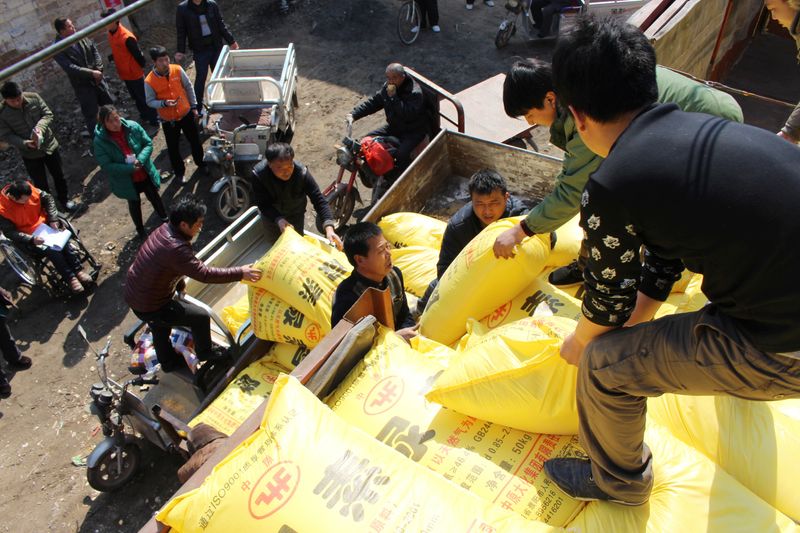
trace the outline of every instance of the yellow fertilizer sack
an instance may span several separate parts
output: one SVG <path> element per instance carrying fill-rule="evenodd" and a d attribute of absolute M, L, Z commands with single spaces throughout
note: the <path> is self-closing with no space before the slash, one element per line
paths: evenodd
<path fill-rule="evenodd" d="M 231 334 L 235 337 L 243 323 L 250 317 L 250 307 L 248 295 L 245 295 L 233 305 L 224 307 L 220 314 L 222 320 Z"/>
<path fill-rule="evenodd" d="M 575 321 L 560 317 L 526 318 L 490 330 L 473 319 L 468 325 L 468 332 L 459 345 L 459 354 L 451 361 L 449 366 L 436 380 L 425 398 L 453 410 L 481 419 L 531 432 L 573 435 L 578 432 L 578 417 L 576 399 L 577 367 L 568 364 L 560 356 L 560 346 L 564 338 L 575 330 Z"/>
<path fill-rule="evenodd" d="M 310 352 L 310 348 L 300 345 L 282 343 L 274 342 L 265 355 L 266 359 L 273 362 L 290 371 L 294 369 Z"/>
<path fill-rule="evenodd" d="M 693 273 L 685 287 L 680 292 L 676 292 L 674 289 L 667 299 L 660 307 L 656 313 L 654 318 L 659 318 L 671 314 L 675 314 L 696 311 L 702 308 L 708 301 L 707 297 L 702 293 L 702 289 L 703 275 Z M 684 281 L 682 277 L 681 283 Z"/>
<path fill-rule="evenodd" d="M 437 276 L 436 266 L 439 254 L 438 250 L 422 246 L 407 246 L 409 247 L 391 249 L 392 263 L 401 270 L 405 286 L 405 290 L 419 298 L 423 296 L 429 285 Z"/>
<path fill-rule="evenodd" d="M 181 533 L 256 532 L 446 531 L 451 532 L 526 531 L 534 533 L 550 533 L 558 530 L 544 524 L 525 520 L 512 512 L 490 503 L 449 482 L 371 438 L 337 417 L 294 378 L 282 374 L 275 385 L 261 427 L 215 467 L 213 472 L 199 488 L 171 499 L 156 516 L 158 521 Z"/>
<path fill-rule="evenodd" d="M 676 437 L 704 455 L 766 502 L 800 522 L 800 497 L 797 493 L 797 483 L 800 478 L 800 462 L 797 457 L 800 450 L 800 422 L 771 407 L 769 402 L 750 401 L 728 396 L 687 396 L 667 394 L 648 400 L 648 419 L 664 426 Z"/>
<path fill-rule="evenodd" d="M 399 248 L 411 246 L 423 246 L 440 250 L 443 236 L 446 226 L 445 222 L 428 216 L 409 212 L 402 212 L 384 216 L 378 223 L 385 237 L 394 247 Z"/>
<path fill-rule="evenodd" d="M 424 395 L 454 355 L 452 350 L 428 339 L 417 340 L 415 346 L 424 353 L 414 350 L 393 333 L 383 330 L 369 353 L 352 371 L 327 402 L 339 416 L 401 454 L 483 499 L 514 511 L 527 519 L 537 520 L 557 526 L 565 525 L 582 508 L 583 503 L 570 499 L 555 486 L 543 472 L 543 461 L 555 456 L 579 456 L 582 452 L 575 436 L 544 435 L 529 433 L 462 414 L 426 400 Z M 453 531 L 445 527 L 435 531 Z"/>
<path fill-rule="evenodd" d="M 340 261 L 334 253 L 322 249 L 306 240 L 290 228 L 286 230 L 270 249 L 254 266 L 262 271 L 262 277 L 258 282 L 248 283 L 255 287 L 268 291 L 288 304 L 312 322 L 319 325 L 323 335 L 330 330 L 331 307 L 333 295 L 338 284 L 349 275 L 352 269 L 350 263 Z"/>
<path fill-rule="evenodd" d="M 673 437 L 668 430 L 650 422 L 644 437 L 653 454 L 654 485 L 648 504 L 632 507 L 605 502 L 590 502 L 566 530 L 583 533 L 608 532 L 618 533 L 667 532 L 693 533 L 742 532 L 797 532 L 800 528 L 787 517 L 763 501 L 697 451 Z"/>
<path fill-rule="evenodd" d="M 264 358 L 253 363 L 243 370 L 205 410 L 188 423 L 192 427 L 203 422 L 228 435 L 232 434 L 270 394 L 278 375 L 286 370 L 268 359 Z"/>
<path fill-rule="evenodd" d="M 268 291 L 253 286 L 249 287 L 252 314 L 251 323 L 256 337 L 281 343 L 289 343 L 306 346 L 312 348 L 319 343 L 326 330 L 320 324 L 309 319 L 299 311 Z M 330 324 L 330 317 L 328 317 L 326 324 Z"/>
<path fill-rule="evenodd" d="M 555 231 L 557 237 L 555 245 L 551 251 L 546 263 L 547 267 L 562 267 L 567 265 L 578 258 L 584 233 L 579 224 L 580 218 L 580 214 L 578 214 Z"/>
<path fill-rule="evenodd" d="M 549 237 L 539 235 L 526 239 L 517 248 L 516 256 L 512 259 L 499 259 L 494 256 L 493 245 L 498 235 L 518 222 L 518 217 L 498 221 L 488 226 L 464 248 L 443 275 L 433 293 L 421 318 L 421 332 L 428 337 L 445 344 L 451 344 L 459 339 L 466 331 L 466 323 L 469 318 L 481 319 L 518 294 L 536 278 L 542 270 L 549 253 Z"/>
<path fill-rule="evenodd" d="M 512 322 L 529 317 L 556 316 L 569 318 L 576 321 L 582 316 L 580 300 L 576 299 L 565 292 L 549 284 L 546 273 L 535 280 L 511 299 L 499 306 L 486 316 L 481 319 L 481 324 L 491 329 Z"/>

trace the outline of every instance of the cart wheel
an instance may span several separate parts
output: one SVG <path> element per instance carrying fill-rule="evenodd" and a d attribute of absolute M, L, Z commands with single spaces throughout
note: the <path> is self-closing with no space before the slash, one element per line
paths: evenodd
<path fill-rule="evenodd" d="M 127 442 L 121 448 L 115 447 L 107 450 L 95 466 L 87 469 L 87 480 L 90 486 L 101 492 L 108 492 L 116 490 L 128 483 L 135 474 L 141 461 L 141 451 L 135 443 Z"/>
<path fill-rule="evenodd" d="M 331 209 L 335 226 L 335 231 L 338 233 L 345 227 L 352 215 L 354 209 L 356 198 L 356 192 L 353 188 L 348 195 L 346 186 L 344 184 L 327 195 L 326 198 Z"/>
<path fill-rule="evenodd" d="M 30 285 L 38 285 L 39 275 L 36 268 L 31 260 L 20 253 L 12 243 L 3 240 L 0 244 L 0 250 L 5 260 L 16 274 L 26 283 Z"/>
<path fill-rule="evenodd" d="M 505 25 L 505 28 L 501 23 L 501 27 L 498 30 L 495 39 L 495 44 L 496 48 L 500 49 L 506 46 L 510 40 L 511 36 L 515 33 L 516 29 L 514 20 Z"/>
<path fill-rule="evenodd" d="M 230 181 L 217 195 L 214 200 L 215 209 L 217 213 L 224 222 L 229 223 L 233 222 L 247 210 L 251 205 L 250 190 L 243 180 L 241 178 Z"/>
<path fill-rule="evenodd" d="M 421 19 L 418 5 L 415 0 L 411 0 L 402 4 L 399 11 L 397 24 L 398 36 L 403 44 L 410 45 L 418 38 L 420 30 Z M 411 31 L 415 29 L 417 31 Z"/>

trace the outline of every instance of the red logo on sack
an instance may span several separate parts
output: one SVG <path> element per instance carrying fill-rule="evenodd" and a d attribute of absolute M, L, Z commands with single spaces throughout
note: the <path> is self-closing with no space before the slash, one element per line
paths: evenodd
<path fill-rule="evenodd" d="M 487 324 L 490 329 L 498 326 L 503 323 L 510 313 L 512 306 L 512 300 L 499 307 L 494 311 L 487 316 Z"/>
<path fill-rule="evenodd" d="M 252 517 L 257 520 L 266 518 L 273 514 L 286 505 L 295 493 L 300 481 L 300 467 L 290 461 L 282 461 L 269 468 L 258 480 L 251 491 L 248 504 L 248 509 Z"/>
<path fill-rule="evenodd" d="M 306 328 L 305 333 L 305 338 L 310 341 L 319 341 L 321 334 L 320 329 L 318 325 L 313 323 Z"/>
<path fill-rule="evenodd" d="M 376 415 L 386 412 L 396 405 L 402 396 L 404 389 L 404 383 L 401 377 L 395 376 L 388 376 L 375 384 L 368 394 L 364 402 L 363 409 L 366 415 Z"/>

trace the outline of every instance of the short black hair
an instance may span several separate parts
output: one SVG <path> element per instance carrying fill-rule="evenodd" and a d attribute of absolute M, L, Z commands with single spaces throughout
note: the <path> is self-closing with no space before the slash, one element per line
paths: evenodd
<path fill-rule="evenodd" d="M 169 217 L 170 223 L 177 228 L 181 222 L 185 222 L 190 226 L 195 224 L 200 218 L 204 218 L 207 210 L 206 206 L 195 194 L 187 194 L 177 198 L 172 204 Z"/>
<path fill-rule="evenodd" d="M 276 160 L 294 159 L 295 153 L 291 145 L 281 142 L 277 142 L 269 145 L 265 151 L 265 159 L 269 162 Z"/>
<path fill-rule="evenodd" d="M 104 127 L 107 119 L 114 113 L 118 113 L 117 108 L 113 105 L 107 104 L 100 107 L 98 111 L 98 117 L 97 121 L 100 126 Z"/>
<path fill-rule="evenodd" d="M 151 60 L 155 61 L 157 59 L 164 56 L 170 56 L 167 50 L 164 46 L 157 45 L 149 49 L 149 53 Z"/>
<path fill-rule="evenodd" d="M 21 96 L 22 92 L 18 84 L 12 81 L 7 81 L 0 88 L 0 94 L 4 98 L 16 98 Z"/>
<path fill-rule="evenodd" d="M 69 19 L 66 17 L 59 17 L 54 20 L 53 25 L 54 25 L 54 29 L 59 33 L 66 27 L 66 23 Z"/>
<path fill-rule="evenodd" d="M 592 16 L 581 16 L 569 33 L 559 38 L 553 57 L 553 79 L 560 102 L 566 106 L 571 106 L 596 121 L 603 123 L 613 121 L 625 113 L 638 110 L 655 102 L 659 96 L 656 80 L 656 53 L 646 37 L 638 28 L 611 18 L 599 19 Z"/>
<path fill-rule="evenodd" d="M 23 180 L 17 179 L 10 184 L 6 190 L 8 195 L 15 199 L 19 199 L 24 196 L 28 196 L 32 194 L 32 188 L 29 182 Z"/>
<path fill-rule="evenodd" d="M 105 11 L 101 12 L 101 16 L 104 18 L 108 17 L 116 13 L 116 9 L 112 7 L 113 8 L 110 8 Z M 118 20 L 114 22 L 119 22 L 119 20 Z"/>
<path fill-rule="evenodd" d="M 527 59 L 520 59 L 514 62 L 506 75 L 503 87 L 503 103 L 506 114 L 511 117 L 518 117 L 524 115 L 533 108 L 543 109 L 546 94 L 551 91 L 555 91 L 552 75 L 552 68 L 550 63 L 537 59 L 529 58 Z"/>
<path fill-rule="evenodd" d="M 369 240 L 370 238 L 382 235 L 382 231 L 380 227 L 371 222 L 359 222 L 350 227 L 344 236 L 343 243 L 344 252 L 352 266 L 356 267 L 355 255 L 367 256 L 369 252 Z"/>
<path fill-rule="evenodd" d="M 489 195 L 495 190 L 499 190 L 504 194 L 508 191 L 506 183 L 503 177 L 496 171 L 489 169 L 482 169 L 473 174 L 469 179 L 468 188 L 470 194 Z"/>

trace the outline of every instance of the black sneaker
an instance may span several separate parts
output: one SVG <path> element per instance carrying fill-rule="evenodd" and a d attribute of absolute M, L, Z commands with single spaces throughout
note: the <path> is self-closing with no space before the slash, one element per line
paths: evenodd
<path fill-rule="evenodd" d="M 557 287 L 565 287 L 584 283 L 583 273 L 578 266 L 577 261 L 574 261 L 567 266 L 554 270 L 548 277 L 548 281 L 553 285 Z"/>
<path fill-rule="evenodd" d="M 8 364 L 11 369 L 18 370 L 24 370 L 29 369 L 32 365 L 32 361 L 29 357 L 21 355 L 18 360 L 14 361 L 8 361 Z"/>
<path fill-rule="evenodd" d="M 607 501 L 628 506 L 637 506 L 646 503 L 647 498 L 640 502 L 629 502 L 616 499 L 602 491 L 595 483 L 592 476 L 591 465 L 589 459 L 571 458 L 557 458 L 548 460 L 544 464 L 544 469 L 549 478 L 564 492 L 573 499 L 583 501 Z"/>

